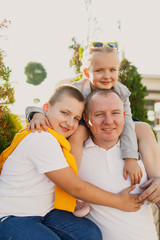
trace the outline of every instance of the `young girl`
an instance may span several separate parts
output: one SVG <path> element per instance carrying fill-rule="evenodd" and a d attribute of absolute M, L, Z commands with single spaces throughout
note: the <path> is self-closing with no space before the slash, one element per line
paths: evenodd
<path fill-rule="evenodd" d="M 143 203 L 139 201 L 138 195 L 129 194 L 135 187 L 129 187 L 118 194 L 110 193 L 103 190 L 87 182 L 80 179 L 77 175 L 78 172 L 74 158 L 70 153 L 70 145 L 66 138 L 73 134 L 77 128 L 84 109 L 84 98 L 77 88 L 70 86 L 59 86 L 55 91 L 46 106 L 46 113 L 47 117 L 50 122 L 52 129 L 48 128 L 48 132 L 34 133 L 24 130 L 17 134 L 10 147 L 5 150 L 0 156 L 2 169 L 0 180 L 0 239 L 7 239 L 26 240 L 30 239 L 41 240 L 51 240 L 70 239 L 85 240 L 83 239 L 93 240 L 102 239 L 101 233 L 98 227 L 88 219 L 84 218 L 77 218 L 70 213 L 75 209 L 76 198 L 97 204 L 114 207 L 126 211 L 137 211 Z M 61 211 L 56 209 L 62 209 L 67 211 Z"/>
<path fill-rule="evenodd" d="M 132 118 L 129 99 L 130 93 L 126 86 L 125 86 L 118 81 L 118 71 L 119 67 L 118 52 L 118 45 L 115 43 L 108 43 L 92 42 L 87 51 L 85 58 L 84 68 L 83 70 L 86 78 L 79 81 L 73 83 L 83 94 L 86 97 L 93 91 L 96 89 L 109 89 L 114 88 L 116 92 L 118 92 L 122 98 L 124 103 L 125 114 L 125 126 L 123 132 L 121 136 L 121 142 L 122 156 L 125 161 L 123 172 L 124 178 L 127 179 L 127 174 L 129 174 L 131 181 L 132 186 L 133 185 L 141 182 L 142 172 L 137 162 L 138 158 L 139 159 L 136 135 L 137 134 L 138 143 L 140 152 L 147 171 L 149 173 L 149 177 L 153 177 L 159 175 L 159 159 L 160 159 L 158 147 L 153 133 L 149 125 L 141 122 L 134 124 Z M 89 132 L 83 123 L 79 126 L 77 130 L 69 139 L 71 145 L 71 149 L 72 153 L 75 157 L 77 165 L 78 167 L 80 165 L 83 142 L 89 137 Z M 45 129 L 45 122 L 47 122 L 43 115 L 37 115 L 38 119 L 37 119 L 36 114 L 28 128 L 34 129 L 35 125 L 39 130 L 39 125 L 42 125 Z M 38 112 L 38 109 L 27 108 L 26 112 L 28 116 L 32 112 Z M 135 131 L 135 124 L 136 126 L 136 134 Z"/>

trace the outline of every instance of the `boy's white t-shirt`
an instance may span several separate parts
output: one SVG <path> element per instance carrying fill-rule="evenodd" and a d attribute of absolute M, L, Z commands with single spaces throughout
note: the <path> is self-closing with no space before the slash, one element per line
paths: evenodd
<path fill-rule="evenodd" d="M 35 132 L 37 133 L 31 133 L 24 138 L 18 145 L 12 153 L 8 158 L 4 164 L 2 172 L 0 176 L 0 218 L 7 215 L 26 216 L 35 216 L 33 215 L 43 216 L 47 213 L 53 208 L 54 202 L 54 190 L 55 184 L 50 180 L 47 177 L 44 173 L 64 168 L 69 166 L 63 154 L 61 147 L 55 137 L 53 137 L 50 133 L 46 132 L 40 132 L 42 133 Z"/>

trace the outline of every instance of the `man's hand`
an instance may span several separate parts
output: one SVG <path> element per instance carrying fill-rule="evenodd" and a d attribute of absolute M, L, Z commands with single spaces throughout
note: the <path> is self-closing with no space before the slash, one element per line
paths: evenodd
<path fill-rule="evenodd" d="M 41 113 L 35 113 L 32 119 L 27 128 L 27 130 L 32 130 L 30 131 L 35 132 L 35 131 L 37 128 L 38 132 L 41 132 L 41 127 L 43 127 L 44 131 L 48 131 L 47 126 L 51 128 L 53 127 L 50 124 L 49 120 Z"/>
<path fill-rule="evenodd" d="M 160 177 L 155 177 L 150 179 L 140 186 L 141 189 L 146 189 L 141 195 L 140 193 L 139 199 L 143 201 L 143 200 L 147 200 L 153 203 L 156 203 L 160 208 Z"/>
<path fill-rule="evenodd" d="M 125 164 L 123 170 L 123 174 L 125 181 L 127 178 L 127 174 L 129 174 L 131 181 L 131 185 L 134 185 L 139 184 L 143 175 L 142 169 L 141 168 L 137 162 L 137 160 L 135 159 L 127 158 L 129 159 L 125 159 Z"/>

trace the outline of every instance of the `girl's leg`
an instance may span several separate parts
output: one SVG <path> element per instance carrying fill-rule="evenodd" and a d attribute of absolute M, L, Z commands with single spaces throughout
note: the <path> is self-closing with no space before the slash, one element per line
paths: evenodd
<path fill-rule="evenodd" d="M 66 240 L 102 240 L 102 236 L 100 231 L 96 224 L 93 223 L 93 222 L 86 218 L 79 218 L 75 217 L 72 213 L 65 211 L 55 209 L 48 213 L 44 219 L 44 224 L 54 231 L 61 239 Z"/>
<path fill-rule="evenodd" d="M 160 176 L 160 150 L 157 143 L 155 136 L 149 124 L 142 122 L 135 122 L 135 126 L 139 149 L 140 154 L 141 152 L 143 162 L 145 166 L 149 178 L 153 177 L 157 177 Z"/>
<path fill-rule="evenodd" d="M 61 240 L 61 238 L 55 233 L 50 229 L 43 224 L 42 223 L 42 217 L 21 217 L 9 216 L 9 217 L 5 219 L 0 222 L 0 240 L 47 240 Z"/>

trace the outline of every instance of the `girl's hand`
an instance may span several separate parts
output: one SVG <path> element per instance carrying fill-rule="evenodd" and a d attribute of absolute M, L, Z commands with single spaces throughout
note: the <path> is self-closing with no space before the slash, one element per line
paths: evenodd
<path fill-rule="evenodd" d="M 51 128 L 53 127 L 50 124 L 49 120 L 41 113 L 35 113 L 32 119 L 27 128 L 27 130 L 32 130 L 30 131 L 35 132 L 36 128 L 38 132 L 41 132 L 41 127 L 43 127 L 44 131 L 48 132 L 46 131 L 48 131 L 47 126 Z"/>
<path fill-rule="evenodd" d="M 131 181 L 131 185 L 134 185 L 139 184 L 143 175 L 142 169 L 141 168 L 137 162 L 137 160 L 135 159 L 127 158 L 129 159 L 125 159 L 125 164 L 123 170 L 123 174 L 125 181 L 127 178 L 127 174 L 129 174 Z"/>

